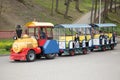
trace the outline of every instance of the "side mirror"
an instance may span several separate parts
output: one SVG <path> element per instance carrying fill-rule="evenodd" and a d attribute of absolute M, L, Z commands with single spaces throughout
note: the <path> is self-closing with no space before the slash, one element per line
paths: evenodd
<path fill-rule="evenodd" d="M 17 37 L 15 36 L 14 35 L 13 40 L 17 40 Z"/>

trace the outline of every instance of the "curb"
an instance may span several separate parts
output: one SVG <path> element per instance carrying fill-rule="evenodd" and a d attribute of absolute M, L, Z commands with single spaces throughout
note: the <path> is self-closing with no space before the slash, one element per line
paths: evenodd
<path fill-rule="evenodd" d="M 0 57 L 5 56 L 9 56 L 11 54 L 0 54 Z"/>

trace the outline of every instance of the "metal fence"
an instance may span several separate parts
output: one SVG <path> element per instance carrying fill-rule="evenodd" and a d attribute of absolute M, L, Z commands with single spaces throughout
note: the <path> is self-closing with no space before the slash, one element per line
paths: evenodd
<path fill-rule="evenodd" d="M 15 35 L 15 31 L 0 31 L 0 39 L 14 38 L 12 37 Z"/>

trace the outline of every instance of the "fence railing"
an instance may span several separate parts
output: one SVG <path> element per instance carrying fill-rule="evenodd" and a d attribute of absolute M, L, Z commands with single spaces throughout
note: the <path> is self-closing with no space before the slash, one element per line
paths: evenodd
<path fill-rule="evenodd" d="M 2 39 L 6 38 L 4 39 L 9 38 L 13 38 L 14 34 L 15 36 L 15 31 L 0 31 L 0 39 Z"/>

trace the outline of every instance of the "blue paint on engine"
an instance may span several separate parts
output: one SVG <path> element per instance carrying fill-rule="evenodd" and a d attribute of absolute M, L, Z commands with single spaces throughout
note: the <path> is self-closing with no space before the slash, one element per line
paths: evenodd
<path fill-rule="evenodd" d="M 47 40 L 43 47 L 43 50 L 44 54 L 51 54 L 51 53 L 55 54 L 59 53 L 59 48 L 56 40 Z"/>

